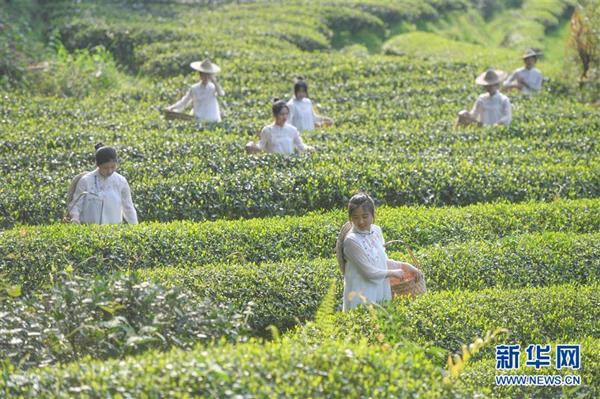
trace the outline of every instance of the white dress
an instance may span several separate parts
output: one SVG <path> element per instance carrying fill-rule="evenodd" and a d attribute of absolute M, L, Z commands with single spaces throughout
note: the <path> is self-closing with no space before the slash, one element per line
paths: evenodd
<path fill-rule="evenodd" d="M 388 277 L 388 268 L 393 268 L 395 261 L 388 259 L 385 251 L 383 235 L 380 227 L 372 224 L 369 232 L 360 231 L 353 227 L 344 240 L 343 245 L 344 256 L 346 260 L 344 276 L 343 311 L 347 311 L 363 303 L 390 300 L 392 297 L 390 283 Z"/>
<path fill-rule="evenodd" d="M 492 97 L 487 92 L 478 97 L 472 109 L 469 113 L 471 117 L 484 125 L 493 125 L 497 123 L 506 125 L 510 125 L 512 118 L 512 109 L 510 101 L 505 95 L 497 91 Z"/>
<path fill-rule="evenodd" d="M 297 128 L 287 123 L 282 127 L 281 127 L 273 123 L 263 128 L 260 135 L 260 139 L 258 146 L 260 149 L 268 153 L 292 154 L 295 148 L 302 152 L 306 151 L 307 147 L 303 142 Z"/>
<path fill-rule="evenodd" d="M 221 90 L 217 91 L 216 86 L 210 81 L 205 85 L 201 83 L 201 82 L 193 85 L 184 96 L 181 100 L 167 108 L 181 113 L 192 101 L 193 105 L 193 114 L 197 119 L 212 122 L 221 122 L 220 110 L 217 98 L 217 96 L 223 96 L 224 92 Z"/>
<path fill-rule="evenodd" d="M 525 67 L 521 67 L 513 72 L 505 81 L 503 85 L 507 85 L 515 81 L 519 78 L 523 79 L 527 83 L 528 87 L 523 86 L 521 90 L 523 93 L 530 94 L 535 93 L 540 91 L 542 85 L 543 77 L 541 72 L 535 67 L 528 69 Z"/>
<path fill-rule="evenodd" d="M 296 127 L 300 131 L 314 130 L 316 118 L 311 100 L 307 98 L 300 100 L 293 98 L 287 102 L 289 112 L 288 123 Z"/>
<path fill-rule="evenodd" d="M 81 177 L 75 189 L 72 202 L 69 205 L 71 220 L 77 220 L 84 224 L 115 224 L 122 223 L 124 217 L 129 224 L 138 224 L 137 214 L 132 201 L 131 192 L 127 180 L 121 175 L 115 172 L 107 178 L 102 177 L 97 169 Z"/>

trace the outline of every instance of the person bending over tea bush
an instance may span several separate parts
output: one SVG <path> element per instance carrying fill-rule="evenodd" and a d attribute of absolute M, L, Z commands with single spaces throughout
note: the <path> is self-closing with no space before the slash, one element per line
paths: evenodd
<path fill-rule="evenodd" d="M 272 113 L 274 118 L 274 122 L 264 127 L 260 134 L 260 140 L 257 144 L 252 141 L 246 144 L 246 149 L 248 153 L 255 153 L 263 151 L 269 153 L 292 154 L 296 149 L 300 152 L 310 151 L 314 151 L 314 147 L 306 145 L 302 140 L 299 132 L 297 128 L 287 123 L 289 112 L 289 106 L 282 100 L 274 99 L 272 106 Z"/>
<path fill-rule="evenodd" d="M 176 103 L 166 108 L 170 111 L 182 112 L 191 102 L 193 106 L 193 114 L 197 120 L 212 122 L 220 122 L 221 118 L 219 104 L 216 97 L 226 95 L 216 79 L 216 74 L 220 71 L 220 67 L 213 63 L 208 58 L 203 61 L 197 61 L 190 64 L 191 68 L 199 72 L 200 82 L 192 86 L 184 96 Z"/>
<path fill-rule="evenodd" d="M 297 128 L 300 132 L 310 130 L 314 130 L 315 127 L 328 126 L 333 125 L 333 120 L 328 117 L 317 115 L 314 110 L 312 102 L 308 97 L 308 85 L 306 81 L 303 77 L 300 76 L 296 78 L 294 86 L 294 97 L 287 102 L 289 113 L 288 119 L 289 123 Z"/>
<path fill-rule="evenodd" d="M 506 74 L 499 70 L 489 69 L 477 77 L 476 84 L 484 87 L 486 92 L 478 97 L 471 111 L 462 110 L 458 114 L 458 118 L 457 125 L 467 125 L 471 124 L 484 125 L 510 125 L 512 118 L 512 109 L 510 101 L 506 96 L 499 91 L 500 84 L 503 80 Z"/>

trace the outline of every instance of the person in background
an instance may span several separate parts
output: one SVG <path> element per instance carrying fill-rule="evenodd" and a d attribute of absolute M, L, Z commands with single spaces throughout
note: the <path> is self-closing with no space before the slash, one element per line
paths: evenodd
<path fill-rule="evenodd" d="M 308 85 L 306 81 L 303 77 L 300 76 L 296 78 L 294 86 L 294 97 L 287 102 L 287 105 L 289 109 L 289 115 L 288 119 L 289 123 L 297 128 L 300 132 L 305 131 L 312 130 L 316 127 L 333 125 L 333 121 L 331 118 L 318 115 L 315 113 L 312 102 L 308 97 Z"/>
<path fill-rule="evenodd" d="M 246 144 L 246 151 L 249 153 L 265 152 L 270 153 L 291 154 L 296 150 L 300 152 L 314 151 L 314 147 L 305 145 L 300 136 L 298 129 L 290 124 L 286 123 L 289 113 L 288 105 L 282 100 L 274 98 L 272 106 L 272 111 L 274 122 L 264 127 L 260 134 L 260 140 L 257 144 L 252 141 Z"/>
<path fill-rule="evenodd" d="M 539 69 L 535 67 L 539 53 L 537 53 L 532 49 L 527 49 L 523 55 L 523 60 L 526 66 L 516 69 L 504 82 L 503 87 L 508 90 L 515 89 L 519 89 L 522 93 L 529 94 L 533 94 L 539 92 L 542 86 L 543 76 Z"/>
<path fill-rule="evenodd" d="M 343 304 L 343 311 L 347 311 L 363 303 L 378 302 L 391 299 L 392 295 L 389 277 L 403 278 L 404 268 L 420 275 L 420 271 L 410 264 L 388 259 L 384 246 L 385 242 L 380 227 L 374 224 L 375 214 L 375 207 L 373 199 L 367 194 L 361 192 L 356 194 L 349 200 L 348 207 L 349 222 L 343 225 L 338 236 L 336 247 L 336 253 L 339 265 L 344 277 Z"/>
<path fill-rule="evenodd" d="M 479 96 L 470 111 L 463 110 L 458 113 L 458 118 L 457 125 L 467 125 L 471 124 L 484 125 L 502 125 L 509 126 L 512 120 L 512 107 L 509 99 L 498 90 L 506 74 L 499 70 L 489 69 L 476 78 L 476 84 L 484 87 L 486 93 Z"/>
<path fill-rule="evenodd" d="M 169 111 L 182 112 L 191 102 L 193 106 L 193 116 L 200 121 L 217 122 L 221 122 L 221 115 L 217 96 L 224 96 L 225 94 L 223 90 L 217 81 L 216 74 L 220 72 L 220 67 L 213 63 L 208 58 L 203 61 L 197 61 L 190 64 L 191 68 L 199 72 L 200 82 L 193 85 L 181 99 L 176 103 L 166 108 Z"/>
<path fill-rule="evenodd" d="M 122 223 L 123 219 L 129 224 L 138 224 L 137 213 L 132 201 L 131 191 L 128 182 L 123 176 L 116 172 L 118 159 L 117 152 L 115 148 L 98 143 L 95 151 L 96 169 L 81 176 L 77 182 L 70 202 L 68 206 L 71 223 L 82 224 L 115 224 Z"/>

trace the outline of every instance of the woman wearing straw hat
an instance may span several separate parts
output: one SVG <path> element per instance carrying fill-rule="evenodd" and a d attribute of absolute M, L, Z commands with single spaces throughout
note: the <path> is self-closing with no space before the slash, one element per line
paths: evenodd
<path fill-rule="evenodd" d="M 505 95 L 499 92 L 500 84 L 506 76 L 505 72 L 499 70 L 489 69 L 477 77 L 476 84 L 484 87 L 487 93 L 480 95 L 477 99 L 471 111 L 462 110 L 458 114 L 458 118 L 457 125 L 466 125 L 470 124 L 487 125 L 510 125 L 512 118 L 512 109 L 510 101 Z"/>
<path fill-rule="evenodd" d="M 349 222 L 343 225 L 338 236 L 336 247 L 336 253 L 339 266 L 344 276 L 343 311 L 347 311 L 363 303 L 378 302 L 392 299 L 392 293 L 389 278 L 403 278 L 405 270 L 416 275 L 420 279 L 423 275 L 418 269 L 407 263 L 392 260 L 387 257 L 381 228 L 373 223 L 375 216 L 375 207 L 373 199 L 367 194 L 362 192 L 354 195 L 348 203 Z"/>
<path fill-rule="evenodd" d="M 208 59 L 203 60 L 190 63 L 191 68 L 199 72 L 200 82 L 192 86 L 184 96 L 176 103 L 166 108 L 170 111 L 182 112 L 191 102 L 193 105 L 193 114 L 196 119 L 211 122 L 220 122 L 221 120 L 219 105 L 216 97 L 226 95 L 214 76 L 220 71 L 220 67 L 213 63 Z"/>
<path fill-rule="evenodd" d="M 532 49 L 527 49 L 522 57 L 525 64 L 525 66 L 517 69 L 506 79 L 503 86 L 507 89 L 519 89 L 526 94 L 531 94 L 539 92 L 541 89 L 543 78 L 542 73 L 535 66 L 539 53 Z"/>

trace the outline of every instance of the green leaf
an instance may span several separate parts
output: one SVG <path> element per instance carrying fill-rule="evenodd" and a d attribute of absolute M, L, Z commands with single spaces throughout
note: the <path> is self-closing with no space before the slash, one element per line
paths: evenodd
<path fill-rule="evenodd" d="M 6 290 L 8 295 L 13 298 L 16 298 L 21 296 L 22 294 L 22 286 L 20 285 L 14 285 Z"/>

